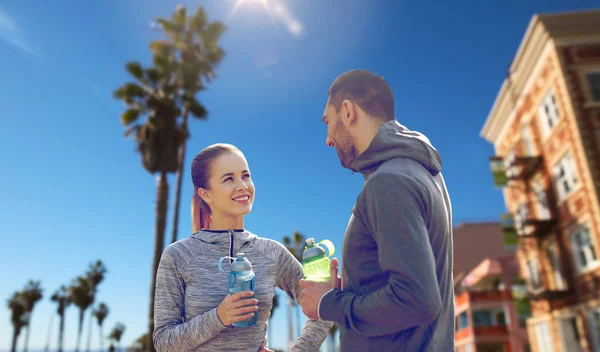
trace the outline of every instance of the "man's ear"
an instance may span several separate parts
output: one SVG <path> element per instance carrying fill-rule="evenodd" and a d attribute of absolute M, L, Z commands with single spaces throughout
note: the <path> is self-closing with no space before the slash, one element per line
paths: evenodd
<path fill-rule="evenodd" d="M 342 119 L 346 125 L 347 126 L 354 124 L 356 122 L 357 114 L 356 116 L 357 112 L 355 105 L 350 100 L 346 99 L 342 102 L 341 111 L 342 109 Z"/>

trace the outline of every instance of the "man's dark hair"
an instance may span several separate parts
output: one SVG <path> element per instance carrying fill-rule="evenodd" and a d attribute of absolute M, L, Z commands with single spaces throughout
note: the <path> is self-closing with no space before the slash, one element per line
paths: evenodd
<path fill-rule="evenodd" d="M 349 71 L 337 77 L 332 84 L 329 90 L 329 95 L 330 103 L 334 105 L 335 109 L 339 112 L 343 101 L 347 99 L 354 102 L 364 111 L 371 116 L 379 118 L 385 121 L 395 120 L 395 110 L 393 93 L 391 88 L 386 81 L 382 77 L 367 70 L 358 69 Z"/>

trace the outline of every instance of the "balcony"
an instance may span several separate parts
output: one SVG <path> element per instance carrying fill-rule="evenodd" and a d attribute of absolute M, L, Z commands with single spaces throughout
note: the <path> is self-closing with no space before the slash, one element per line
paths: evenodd
<path fill-rule="evenodd" d="M 519 238 L 537 238 L 541 239 L 545 238 L 550 234 L 557 223 L 556 219 L 552 218 L 538 219 L 530 216 L 527 210 L 524 211 L 520 208 L 515 215 L 509 214 L 501 214 L 501 222 L 505 240 L 505 245 L 516 247 L 517 243 L 516 243 Z"/>
<path fill-rule="evenodd" d="M 557 222 L 556 219 L 543 219 L 527 218 L 521 221 L 516 221 L 517 231 L 518 235 L 522 237 L 533 237 L 541 239 L 546 238 L 552 231 Z"/>
<path fill-rule="evenodd" d="M 540 169 L 543 164 L 543 156 L 525 156 L 515 157 L 513 153 L 505 158 L 500 156 L 494 156 L 490 158 L 490 166 L 493 176 L 495 185 L 498 187 L 504 187 L 508 185 L 509 181 L 528 181 Z"/>
<path fill-rule="evenodd" d="M 574 295 L 574 291 L 570 289 L 565 289 L 559 290 L 561 289 L 539 287 L 538 288 L 529 290 L 529 296 L 530 300 L 535 301 L 543 300 L 552 301 L 557 301 L 566 299 L 570 296 Z"/>
<path fill-rule="evenodd" d="M 505 325 L 495 325 L 491 326 L 475 326 L 474 328 L 474 332 L 476 337 L 490 337 L 503 336 L 508 335 L 508 327 Z"/>

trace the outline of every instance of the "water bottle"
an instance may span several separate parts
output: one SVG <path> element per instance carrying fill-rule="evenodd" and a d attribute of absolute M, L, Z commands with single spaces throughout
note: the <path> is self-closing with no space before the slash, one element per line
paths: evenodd
<path fill-rule="evenodd" d="M 306 245 L 302 255 L 302 261 L 303 259 L 302 267 L 305 279 L 307 280 L 321 282 L 328 282 L 330 279 L 330 257 L 334 254 L 335 250 L 333 243 L 327 239 L 315 244 L 314 238 L 310 238 L 306 240 Z M 325 250 L 319 245 L 323 245 L 329 252 L 327 256 Z"/>
<path fill-rule="evenodd" d="M 229 290 L 230 294 L 242 291 L 250 291 L 254 292 L 255 288 L 255 275 L 252 269 L 252 265 L 245 256 L 245 253 L 236 253 L 236 259 L 228 256 L 220 258 L 218 263 L 218 267 L 221 271 L 226 272 L 222 266 L 223 261 L 227 259 L 231 259 L 235 260 L 231 264 L 228 279 Z M 258 314 L 256 311 L 252 317 L 244 321 L 233 323 L 233 326 L 238 327 L 248 327 L 257 324 Z M 253 299 L 256 296 L 252 296 Z"/>

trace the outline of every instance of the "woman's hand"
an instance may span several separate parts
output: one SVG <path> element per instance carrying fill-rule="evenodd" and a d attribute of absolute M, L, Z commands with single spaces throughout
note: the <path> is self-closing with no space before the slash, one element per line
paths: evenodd
<path fill-rule="evenodd" d="M 258 309 L 258 300 L 254 298 L 250 298 L 255 294 L 250 291 L 242 291 L 228 296 L 221 302 L 217 308 L 217 314 L 223 325 L 230 326 L 234 323 L 243 321 L 251 318 Z"/>

